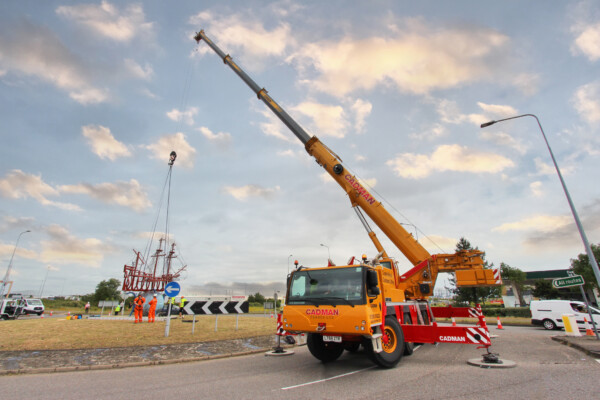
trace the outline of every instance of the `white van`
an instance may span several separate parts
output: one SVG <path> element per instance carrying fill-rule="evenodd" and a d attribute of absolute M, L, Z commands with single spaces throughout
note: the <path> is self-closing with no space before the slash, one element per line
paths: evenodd
<path fill-rule="evenodd" d="M 36 299 L 30 298 L 28 299 L 22 299 L 23 304 L 23 308 L 22 313 L 25 314 L 35 314 L 40 315 L 44 312 L 45 308 L 44 305 L 40 299 Z"/>
<path fill-rule="evenodd" d="M 530 305 L 531 315 L 531 321 L 533 325 L 540 325 L 549 330 L 564 328 L 562 317 L 563 314 L 571 314 L 575 316 L 579 329 L 585 330 L 586 328 L 584 317 L 588 320 L 589 326 L 593 328 L 590 319 L 585 303 L 579 301 L 557 300 L 543 300 L 539 301 L 531 301 Z M 600 328 L 600 310 L 590 306 L 591 313 L 597 328 Z"/>

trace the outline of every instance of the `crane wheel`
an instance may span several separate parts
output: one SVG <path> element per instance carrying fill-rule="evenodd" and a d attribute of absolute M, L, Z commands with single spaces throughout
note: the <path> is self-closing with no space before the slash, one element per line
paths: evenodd
<path fill-rule="evenodd" d="M 393 317 L 386 317 L 383 332 L 382 345 L 383 351 L 378 353 L 374 351 L 371 340 L 367 339 L 363 341 L 363 345 L 370 359 L 376 364 L 385 368 L 393 368 L 399 363 L 404 353 L 405 345 L 403 333 L 398 321 Z"/>
<path fill-rule="evenodd" d="M 307 346 L 311 354 L 316 358 L 325 363 L 334 361 L 340 357 L 344 350 L 342 343 L 328 342 L 324 342 L 322 337 L 320 334 L 310 333 L 307 338 Z"/>

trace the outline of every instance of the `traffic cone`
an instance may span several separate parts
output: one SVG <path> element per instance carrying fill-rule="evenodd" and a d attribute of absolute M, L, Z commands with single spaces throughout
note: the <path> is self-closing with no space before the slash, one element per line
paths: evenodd
<path fill-rule="evenodd" d="M 70 311 L 68 311 L 67 316 L 68 316 L 72 315 L 70 313 Z"/>
<path fill-rule="evenodd" d="M 500 318 L 498 315 L 497 320 L 497 329 L 504 329 L 501 323 Z"/>
<path fill-rule="evenodd" d="M 44 317 L 44 313 L 40 314 L 41 319 L 45 318 Z"/>
<path fill-rule="evenodd" d="M 52 316 L 53 315 L 53 311 L 51 310 L 49 315 Z"/>
<path fill-rule="evenodd" d="M 452 322 L 452 326 L 454 327 L 458 326 L 457 325 L 455 321 L 455 318 L 453 317 L 451 318 Z"/>
<path fill-rule="evenodd" d="M 588 322 L 586 317 L 584 317 L 584 320 L 586 328 L 586 336 L 595 336 L 595 335 L 589 323 Z"/>

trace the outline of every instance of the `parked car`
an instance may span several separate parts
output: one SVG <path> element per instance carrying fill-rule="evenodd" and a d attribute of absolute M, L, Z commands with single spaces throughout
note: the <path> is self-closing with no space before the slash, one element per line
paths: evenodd
<path fill-rule="evenodd" d="M 562 317 L 563 314 L 570 314 L 574 315 L 579 329 L 586 330 L 585 317 L 591 325 L 589 314 L 585 303 L 579 301 L 559 300 L 541 300 L 539 301 L 532 301 L 530 305 L 531 315 L 531 321 L 533 325 L 540 325 L 549 330 L 564 328 Z M 592 317 L 597 328 L 600 328 L 600 310 L 590 306 Z"/>
<path fill-rule="evenodd" d="M 22 299 L 22 306 L 23 304 L 22 314 L 35 314 L 40 315 L 44 312 L 45 308 L 43 302 L 39 299 L 30 298 L 28 299 Z"/>

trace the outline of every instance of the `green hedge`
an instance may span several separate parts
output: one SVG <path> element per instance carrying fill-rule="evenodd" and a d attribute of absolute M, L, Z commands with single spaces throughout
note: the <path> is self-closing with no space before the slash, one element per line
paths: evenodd
<path fill-rule="evenodd" d="M 518 317 L 531 318 L 531 313 L 529 308 L 525 307 L 500 308 L 496 307 L 491 307 L 485 306 L 487 307 L 482 307 L 483 315 L 490 317 L 498 317 L 496 316 L 505 317 Z"/>

